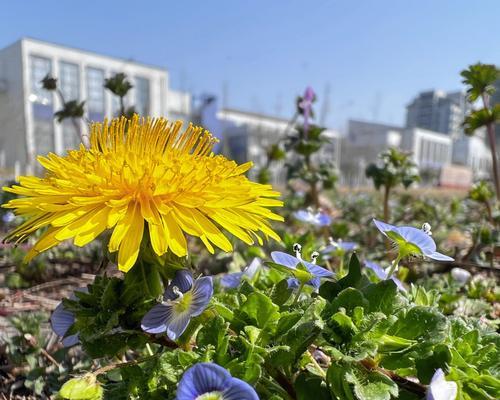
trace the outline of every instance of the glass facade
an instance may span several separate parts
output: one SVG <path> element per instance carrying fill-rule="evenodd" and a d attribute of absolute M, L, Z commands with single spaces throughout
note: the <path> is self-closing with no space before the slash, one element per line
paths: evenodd
<path fill-rule="evenodd" d="M 60 62 L 59 67 L 59 76 L 60 88 L 64 97 L 66 101 L 79 100 L 80 96 L 79 77 L 79 70 L 78 65 L 70 63 L 64 62 Z"/>
<path fill-rule="evenodd" d="M 88 67 L 86 71 L 87 97 L 88 117 L 90 121 L 100 121 L 104 120 L 105 110 L 104 75 L 104 71 L 100 69 Z"/>
<path fill-rule="evenodd" d="M 78 65 L 66 62 L 60 62 L 59 67 L 59 74 L 60 88 L 65 100 L 68 101 L 80 99 L 80 88 L 79 69 Z M 63 147 L 65 149 L 74 149 L 80 144 L 80 133 L 76 128 L 74 122 L 66 118 L 61 124 Z M 80 123 L 77 119 L 76 124 Z"/>
<path fill-rule="evenodd" d="M 30 56 L 30 94 L 29 98 L 32 104 L 32 110 L 34 134 L 35 150 L 36 154 L 44 155 L 54 150 L 54 144 L 53 97 L 51 92 L 44 89 L 41 81 L 44 77 L 52 72 L 51 60 L 42 57 L 34 56 Z"/>
<path fill-rule="evenodd" d="M 150 83 L 148 79 L 140 77 L 135 77 L 135 109 L 138 114 L 142 116 L 148 116 L 150 112 Z"/>

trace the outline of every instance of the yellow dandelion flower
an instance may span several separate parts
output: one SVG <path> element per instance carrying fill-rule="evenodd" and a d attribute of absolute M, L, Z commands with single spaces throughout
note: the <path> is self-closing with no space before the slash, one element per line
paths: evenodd
<path fill-rule="evenodd" d="M 136 262 L 146 223 L 152 248 L 159 256 L 169 251 L 180 257 L 187 255 L 186 234 L 199 237 L 212 254 L 215 246 L 227 252 L 232 251 L 232 244 L 222 232 L 221 228 L 248 244 L 253 244 L 255 239 L 262 245 L 261 235 L 280 240 L 267 219 L 282 221 L 282 217 L 270 211 L 267 207 L 280 207 L 284 203 L 274 198 L 281 195 L 270 186 L 252 182 L 243 175 L 253 164 L 247 163 L 240 165 L 212 152 L 212 147 L 217 140 L 206 130 L 190 125 L 182 132 L 182 122 L 170 122 L 164 118 L 146 119 L 135 116 L 129 120 L 123 118 L 92 124 L 89 147 L 82 146 L 62 156 L 50 153 L 37 159 L 46 170 L 45 177 L 24 176 L 20 178 L 19 184 L 3 190 L 23 196 L 10 201 L 2 206 L 13 209 L 27 220 L 6 236 L 7 241 L 23 241 L 32 233 L 44 227 L 49 227 L 27 254 L 27 260 L 65 240 L 72 239 L 76 246 L 85 246 L 106 230 L 112 230 L 108 245 L 110 253 L 118 251 L 118 268 L 126 273 Z"/>

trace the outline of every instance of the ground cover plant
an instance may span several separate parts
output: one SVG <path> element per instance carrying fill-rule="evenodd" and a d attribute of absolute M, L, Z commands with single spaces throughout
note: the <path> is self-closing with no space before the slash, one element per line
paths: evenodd
<path fill-rule="evenodd" d="M 88 145 L 62 156 L 52 154 L 38 159 L 46 171 L 42 177 L 24 177 L 6 188 L 5 210 L 16 212 L 2 219 L 9 230 L 5 241 L 29 245 L 3 248 L 2 255 L 14 265 L 8 285 L 14 288 L 44 283 L 50 273 L 68 274 L 73 264 L 61 266 L 61 259 L 86 260 L 93 278 L 85 285 L 73 288 L 50 314 L 9 315 L 14 332 L 1 338 L 2 379 L 10 384 L 3 394 L 65 399 L 225 399 L 367 399 L 497 399 L 500 393 L 498 275 L 496 259 L 499 212 L 493 189 L 483 182 L 460 199 L 419 196 L 394 189 L 418 181 L 414 166 L 395 150 L 381 157 L 399 161 L 395 172 L 390 161 L 366 172 L 385 189 L 382 201 L 377 193 L 343 195 L 335 190 L 334 172 L 325 173 L 313 156 L 327 143 L 321 128 L 312 124 L 314 93 L 310 88 L 297 101 L 296 130 L 290 130 L 286 142 L 275 144 L 269 153 L 273 159 L 288 158 L 290 187 L 306 188 L 282 194 L 268 184 L 252 182 L 245 175 L 252 164 L 239 165 L 210 151 L 216 139 L 204 129 L 159 118 L 124 117 L 92 125 Z M 48 334 L 43 321 L 49 321 L 53 334 Z"/>

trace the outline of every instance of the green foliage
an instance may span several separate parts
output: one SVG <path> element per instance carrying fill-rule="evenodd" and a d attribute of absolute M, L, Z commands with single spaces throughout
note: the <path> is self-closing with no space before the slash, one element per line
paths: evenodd
<path fill-rule="evenodd" d="M 484 181 L 480 181 L 475 183 L 471 189 L 469 193 L 469 197 L 473 200 L 482 203 L 486 203 L 490 201 L 490 200 L 494 198 L 494 193 L 488 182 Z"/>
<path fill-rule="evenodd" d="M 116 73 L 115 75 L 109 78 L 105 79 L 104 87 L 109 90 L 114 94 L 119 97 L 123 98 L 133 86 L 127 78 L 127 76 L 123 73 Z"/>
<path fill-rule="evenodd" d="M 492 64 L 487 64 L 477 63 L 469 66 L 469 68 L 461 72 L 461 76 L 464 78 L 462 82 L 467 86 L 467 92 L 469 101 L 474 102 L 484 94 L 491 95 L 494 91 L 494 84 L 499 76 L 498 68 Z"/>
<path fill-rule="evenodd" d="M 395 148 L 390 148 L 389 150 L 380 154 L 381 165 L 371 164 L 366 168 L 366 176 L 372 179 L 375 186 L 378 190 L 381 186 L 392 188 L 402 185 L 407 188 L 413 183 L 417 182 L 420 180 L 416 166 L 411 159 L 409 154 L 399 151 Z"/>

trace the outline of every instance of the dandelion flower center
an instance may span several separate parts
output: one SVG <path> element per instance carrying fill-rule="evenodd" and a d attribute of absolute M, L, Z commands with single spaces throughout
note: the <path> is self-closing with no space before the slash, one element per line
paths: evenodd
<path fill-rule="evenodd" d="M 23 196 L 7 203 L 3 207 L 15 209 L 17 214 L 26 217 L 26 221 L 8 235 L 6 240 L 24 241 L 30 234 L 44 227 L 48 228 L 27 255 L 29 259 L 67 239 L 72 239 L 75 245 L 82 246 L 90 242 L 106 230 L 112 230 L 107 249 L 112 253 L 118 251 L 118 268 L 126 272 L 135 264 L 146 227 L 153 250 L 158 256 L 170 251 L 180 257 L 187 255 L 186 234 L 200 238 L 208 250 L 213 253 L 215 246 L 227 252 L 232 250 L 232 244 L 220 229 L 225 230 L 246 243 L 252 245 L 256 239 L 262 245 L 262 237 L 280 239 L 272 229 L 268 220 L 283 221 L 282 217 L 270 211 L 268 207 L 281 207 L 282 202 L 274 198 L 280 195 L 269 185 L 263 185 L 249 181 L 243 174 L 253 165 L 249 163 L 240 165 L 212 152 L 212 148 L 217 140 L 207 130 L 189 125 L 183 132 L 181 121 L 173 123 L 163 118 L 146 119 L 135 116 L 129 120 L 123 118 L 92 124 L 89 147 L 82 146 L 62 156 L 51 153 L 37 159 L 47 171 L 43 177 L 21 177 L 19 184 L 4 190 Z"/>

